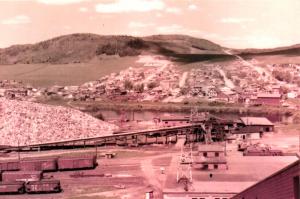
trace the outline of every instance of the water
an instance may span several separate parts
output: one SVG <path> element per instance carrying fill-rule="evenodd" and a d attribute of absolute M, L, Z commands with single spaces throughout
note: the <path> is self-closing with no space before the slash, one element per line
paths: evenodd
<path fill-rule="evenodd" d="M 120 111 L 106 110 L 102 110 L 101 112 L 104 117 L 105 120 L 120 120 L 121 118 L 126 119 L 132 120 L 153 121 L 153 118 L 158 118 L 175 117 L 180 118 L 185 117 L 190 115 L 190 113 L 188 112 L 171 112 L 149 111 L 132 111 L 128 112 Z M 291 117 L 279 114 L 243 114 L 223 113 L 215 113 L 212 115 L 226 119 L 238 119 L 241 117 L 249 116 L 258 117 L 264 117 L 268 118 L 271 122 L 290 122 Z"/>

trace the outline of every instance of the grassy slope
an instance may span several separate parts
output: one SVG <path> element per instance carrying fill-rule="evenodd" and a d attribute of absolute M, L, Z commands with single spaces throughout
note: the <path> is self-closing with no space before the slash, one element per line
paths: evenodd
<path fill-rule="evenodd" d="M 133 67 L 140 66 L 140 64 L 136 63 L 137 57 L 124 57 L 120 58 L 116 58 L 87 63 L 59 64 L 30 64 L 0 65 L 1 74 L 0 72 L 0 79 L 10 79 L 19 80 L 37 87 L 40 87 L 56 85 L 78 85 L 88 81 L 99 79 L 101 77 L 109 74 L 114 72 L 118 72 L 125 69 L 129 67 Z"/>
<path fill-rule="evenodd" d="M 99 61 L 99 56 L 96 51 L 104 45 L 110 44 L 113 49 L 117 46 L 119 53 L 124 53 L 123 51 L 137 50 L 138 53 L 149 54 L 159 54 L 167 56 L 178 63 L 184 71 L 197 67 L 198 63 L 230 63 L 235 57 L 223 54 L 223 47 L 207 40 L 183 35 L 157 35 L 138 38 L 142 42 L 143 47 L 135 49 L 128 47 L 128 42 L 137 38 L 128 36 L 103 36 L 92 34 L 73 34 L 59 37 L 33 44 L 12 46 L 4 49 L 0 49 L 0 63 L 7 65 L 0 65 L 0 79 L 11 79 L 20 80 L 38 87 L 57 85 L 77 85 L 89 81 L 97 79 L 104 75 L 114 72 L 118 72 L 123 69 L 136 66 L 136 56 L 106 59 Z M 300 56 L 294 55 L 299 52 L 299 45 L 295 46 L 275 49 L 269 49 L 259 50 L 255 49 L 235 50 L 236 53 L 243 53 L 244 56 L 257 58 L 259 61 L 268 60 L 264 62 L 277 63 L 277 62 L 290 63 L 296 63 L 300 61 Z M 276 52 L 284 54 L 276 56 Z"/>
<path fill-rule="evenodd" d="M 73 34 L 59 37 L 33 44 L 12 46 L 4 49 L 0 49 L 0 79 L 11 79 L 18 80 L 31 84 L 36 87 L 40 87 L 56 85 L 77 85 L 89 81 L 97 79 L 104 75 L 114 72 L 118 72 L 129 67 L 140 65 L 135 62 L 137 58 L 135 53 L 150 54 L 159 54 L 167 56 L 183 63 L 215 59 L 223 55 L 222 47 L 210 41 L 182 35 L 159 35 L 139 38 L 127 36 L 103 36 L 92 34 Z M 120 58 L 112 57 L 105 60 L 98 60 L 101 56 L 97 53 L 97 49 L 101 48 L 109 43 L 113 53 L 128 53 L 134 56 L 125 56 Z M 133 48 L 127 42 L 138 39 L 141 43 Z"/>

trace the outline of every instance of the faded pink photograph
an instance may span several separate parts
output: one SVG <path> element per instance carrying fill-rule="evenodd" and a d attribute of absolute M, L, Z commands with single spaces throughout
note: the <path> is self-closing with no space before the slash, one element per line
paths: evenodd
<path fill-rule="evenodd" d="M 300 199 L 300 14 L 300 0 L 0 0 L 0 199 Z"/>

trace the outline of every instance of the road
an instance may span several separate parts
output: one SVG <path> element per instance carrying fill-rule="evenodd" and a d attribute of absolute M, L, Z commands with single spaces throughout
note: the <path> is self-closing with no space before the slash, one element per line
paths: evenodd
<path fill-rule="evenodd" d="M 184 72 L 180 80 L 179 85 L 180 88 L 184 87 L 185 84 L 188 76 L 188 72 Z"/>
<path fill-rule="evenodd" d="M 235 86 L 233 82 L 229 79 L 227 77 L 224 71 L 220 68 L 217 69 L 218 71 L 223 77 L 226 87 L 230 88 L 231 89 L 235 88 Z"/>

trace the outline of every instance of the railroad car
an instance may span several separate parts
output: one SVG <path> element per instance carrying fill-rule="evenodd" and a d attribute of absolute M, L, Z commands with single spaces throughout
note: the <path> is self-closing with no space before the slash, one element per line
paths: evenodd
<path fill-rule="evenodd" d="M 24 182 L 18 182 L 14 181 L 16 182 L 0 182 L 0 194 L 23 194 L 25 191 Z"/>
<path fill-rule="evenodd" d="M 0 171 L 15 171 L 19 170 L 20 166 L 19 161 L 14 160 L 12 161 L 4 161 L 6 162 L 2 161 L 0 163 Z"/>
<path fill-rule="evenodd" d="M 58 163 L 58 169 L 61 170 L 69 170 L 86 169 L 94 169 L 97 165 L 96 156 L 90 156 L 86 157 L 64 157 L 58 158 L 57 165 Z"/>
<path fill-rule="evenodd" d="M 21 181 L 26 182 L 33 181 L 37 181 L 41 180 L 43 176 L 43 172 L 41 171 L 4 171 L 2 174 L 2 181 L 4 182 Z"/>
<path fill-rule="evenodd" d="M 55 158 L 51 158 L 47 159 L 40 159 L 22 160 L 20 163 L 20 170 L 25 171 L 47 171 L 45 172 L 50 171 L 57 171 L 57 159 Z"/>
<path fill-rule="evenodd" d="M 61 187 L 60 182 L 59 180 L 43 180 L 39 181 L 32 181 L 25 184 L 25 191 L 28 193 L 57 193 L 62 191 Z"/>

